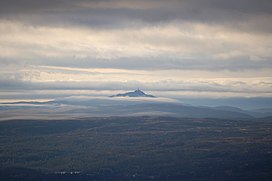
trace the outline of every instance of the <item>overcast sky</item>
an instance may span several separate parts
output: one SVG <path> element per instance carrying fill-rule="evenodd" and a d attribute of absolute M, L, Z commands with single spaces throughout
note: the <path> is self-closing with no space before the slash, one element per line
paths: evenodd
<path fill-rule="evenodd" d="M 4 98 L 12 92 L 32 91 L 73 90 L 107 91 L 112 90 L 127 90 L 139 88 L 150 92 L 155 91 L 161 95 L 188 96 L 221 97 L 272 97 L 272 1 L 268 0 L 87 0 L 48 0 L 0 0 L 0 98 Z"/>

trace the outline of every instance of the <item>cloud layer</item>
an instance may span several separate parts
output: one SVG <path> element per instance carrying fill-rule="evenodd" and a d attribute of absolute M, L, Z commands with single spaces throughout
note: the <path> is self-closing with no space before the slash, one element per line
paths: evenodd
<path fill-rule="evenodd" d="M 44 1 L 40 0 L 4 1 L 0 1 L 0 71 L 1 79 L 0 85 L 2 90 L 14 90 L 29 89 L 33 90 L 48 89 L 73 89 L 112 90 L 142 88 L 155 91 L 172 91 L 179 92 L 178 96 L 185 92 L 189 95 L 199 92 L 203 92 L 207 95 L 227 95 L 232 96 L 239 93 L 239 96 L 266 96 L 271 94 L 272 50 L 272 2 L 265 0 L 232 0 L 228 1 L 208 0 L 199 1 L 193 0 L 173 0 L 167 1 L 141 0 L 137 1 L 111 0 L 76 1 L 66 0 Z"/>

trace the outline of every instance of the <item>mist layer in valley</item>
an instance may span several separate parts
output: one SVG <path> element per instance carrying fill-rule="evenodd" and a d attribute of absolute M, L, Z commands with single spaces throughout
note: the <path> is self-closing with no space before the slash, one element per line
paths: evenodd
<path fill-rule="evenodd" d="M 271 108 L 248 110 L 250 109 L 242 109 L 238 107 L 221 105 L 213 106 L 198 106 L 185 103 L 181 100 L 169 98 L 154 97 L 156 96 L 146 94 L 139 90 L 117 95 L 96 97 L 90 96 L 74 96 L 62 97 L 46 101 L 33 101 L 9 102 L 2 102 L 0 105 L 0 120 L 25 119 L 67 119 L 91 117 L 130 116 L 166 116 L 179 117 L 202 118 L 244 119 L 272 116 L 272 110 Z"/>

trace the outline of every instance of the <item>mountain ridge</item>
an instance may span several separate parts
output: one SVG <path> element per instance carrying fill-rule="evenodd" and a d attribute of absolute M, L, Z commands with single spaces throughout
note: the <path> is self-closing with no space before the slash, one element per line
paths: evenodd
<path fill-rule="evenodd" d="M 128 92 L 120 94 L 118 94 L 110 96 L 108 97 L 146 97 L 155 98 L 155 96 L 147 94 L 146 94 L 142 91 L 139 89 L 136 90 L 132 92 Z"/>
<path fill-rule="evenodd" d="M 127 116 L 144 115 L 155 116 L 162 115 L 178 117 L 203 118 L 244 119 L 251 119 L 255 117 L 255 114 L 245 111 L 237 112 L 233 110 L 225 109 L 221 109 L 221 110 L 210 107 L 201 107 L 184 105 L 179 102 L 165 102 L 159 98 L 153 99 L 142 99 L 138 98 L 134 99 L 126 98 L 119 99 L 109 98 L 94 98 L 88 99 L 86 97 L 82 98 L 72 98 L 58 99 L 49 102 L 39 107 L 32 107 L 26 106 L 23 108 L 19 102 L 17 106 L 14 103 L 13 106 L 3 104 L 3 106 L 0 106 L 0 114 L 2 110 L 3 116 L 1 119 L 21 118 L 23 117 L 28 118 L 32 117 L 37 118 L 46 117 L 48 120 L 48 116 L 51 115 L 51 118 L 62 117 L 68 118 L 79 117 L 95 117 L 106 116 L 104 117 L 113 116 Z M 30 105 L 40 105 L 40 103 L 31 102 Z M 5 115 L 7 112 L 12 116 L 5 117 Z M 258 117 L 263 117 L 264 114 L 259 114 Z M 264 116 L 268 116 L 272 114 L 265 114 Z M 18 108 L 22 109 L 18 112 Z M 26 102 L 23 104 L 27 104 Z"/>

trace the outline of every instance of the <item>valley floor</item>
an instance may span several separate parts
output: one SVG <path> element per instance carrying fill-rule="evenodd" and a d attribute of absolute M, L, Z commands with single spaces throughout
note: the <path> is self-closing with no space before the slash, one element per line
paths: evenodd
<path fill-rule="evenodd" d="M 76 120 L 16 120 L 0 122 L 0 180 L 122 180 L 272 180 L 272 118 L 265 118 L 241 120 L 214 119 L 159 117 L 143 117 L 130 117 L 84 118 Z"/>

